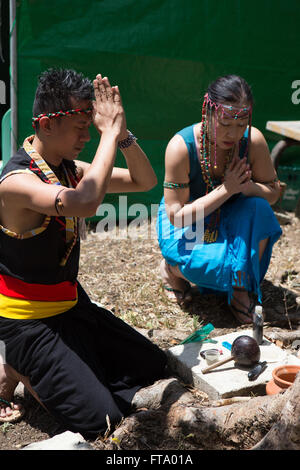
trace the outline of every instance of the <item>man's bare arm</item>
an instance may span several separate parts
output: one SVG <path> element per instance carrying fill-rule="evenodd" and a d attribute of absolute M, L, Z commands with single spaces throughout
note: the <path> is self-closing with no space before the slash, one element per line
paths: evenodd
<path fill-rule="evenodd" d="M 127 148 L 121 150 L 125 158 L 127 164 L 127 168 L 114 167 L 111 176 L 107 189 L 107 193 L 137 192 L 148 191 L 152 189 L 157 183 L 157 177 L 146 155 L 140 146 L 135 142 Z M 91 164 L 79 160 L 75 160 L 76 165 L 81 171 L 84 176 L 88 170 Z"/>
<path fill-rule="evenodd" d="M 95 214 L 105 195 L 114 163 L 117 142 L 117 138 L 108 135 L 107 139 L 103 134 L 97 152 L 99 152 L 99 158 L 94 160 L 88 171 L 80 181 L 75 189 L 62 186 L 48 184 L 43 182 L 35 174 L 15 174 L 4 179 L 0 186 L 0 200 L 2 208 L 1 211 L 8 211 L 25 209 L 42 214 L 51 216 L 58 215 L 70 216 L 89 217 Z"/>
<path fill-rule="evenodd" d="M 98 207 L 102 201 L 107 190 L 115 160 L 117 145 L 120 136 L 126 127 L 126 122 L 119 92 L 116 86 L 112 89 L 107 78 L 102 79 L 99 74 L 94 82 L 96 102 L 94 106 L 94 124 L 101 134 L 100 141 L 93 161 L 75 189 L 69 188 L 64 189 L 60 186 L 43 183 L 34 175 L 12 175 L 5 179 L 0 186 L 0 196 L 2 209 L 13 210 L 28 209 L 41 214 L 50 215 L 78 216 L 87 217 L 95 214 Z"/>

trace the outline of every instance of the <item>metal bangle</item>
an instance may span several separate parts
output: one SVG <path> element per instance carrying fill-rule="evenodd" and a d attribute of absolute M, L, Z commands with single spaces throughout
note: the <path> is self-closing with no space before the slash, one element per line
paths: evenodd
<path fill-rule="evenodd" d="M 61 213 L 58 211 L 63 209 L 63 207 L 64 207 L 60 197 L 59 198 L 60 193 L 61 193 L 66 189 L 68 189 L 65 187 L 61 189 L 60 189 L 57 194 L 56 196 L 55 203 L 55 208 L 58 215 Z"/>

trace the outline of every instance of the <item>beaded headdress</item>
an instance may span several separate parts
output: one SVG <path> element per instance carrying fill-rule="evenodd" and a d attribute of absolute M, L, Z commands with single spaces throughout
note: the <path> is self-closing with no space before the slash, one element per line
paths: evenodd
<path fill-rule="evenodd" d="M 62 110 L 56 112 L 50 113 L 45 113 L 39 114 L 39 115 L 32 118 L 32 125 L 34 129 L 36 127 L 36 123 L 39 122 L 42 117 L 56 118 L 56 117 L 73 115 L 76 114 L 89 114 L 93 111 L 92 110 L 91 108 L 84 109 L 78 108 L 76 109 L 71 109 L 66 111 L 62 111 Z"/>
<path fill-rule="evenodd" d="M 214 129 L 212 129 L 212 119 L 213 111 L 215 111 L 215 115 L 223 118 L 224 116 L 233 119 L 239 119 L 248 117 L 249 121 L 248 142 L 250 141 L 251 131 L 252 107 L 251 105 L 246 107 L 237 107 L 214 102 L 210 97 L 209 99 L 208 93 L 205 93 L 202 109 L 202 119 L 201 132 L 200 149 L 202 152 L 206 152 L 206 138 L 209 142 L 213 131 L 214 140 L 216 144 L 216 118 L 214 124 Z M 216 157 L 216 145 L 215 143 L 214 154 L 214 168 L 217 168 Z M 245 149 L 245 155 L 247 154 L 248 146 Z M 210 158 L 208 161 L 208 168 L 210 165 Z"/>
<path fill-rule="evenodd" d="M 205 94 L 202 109 L 202 122 L 200 136 L 200 161 L 203 178 L 206 183 L 207 193 L 216 187 L 216 183 L 212 178 L 210 174 L 211 160 L 210 152 L 211 144 L 210 138 L 214 137 L 214 168 L 217 168 L 216 153 L 216 135 L 217 133 L 216 128 L 217 116 L 222 118 L 225 116 L 234 119 L 244 118 L 248 117 L 248 122 L 249 126 L 247 144 L 245 148 L 243 156 L 247 155 L 250 138 L 251 128 L 252 106 L 244 107 L 236 107 L 219 103 L 216 103 L 209 98 L 208 93 Z M 212 213 L 204 234 L 204 241 L 208 243 L 212 243 L 216 241 L 218 236 L 218 227 L 220 219 L 220 208 Z M 224 175 L 227 167 L 230 161 L 230 155 L 228 154 L 223 175 Z M 215 111 L 214 128 L 213 130 L 212 119 L 213 111 Z M 241 140 L 238 145 L 241 146 Z"/>

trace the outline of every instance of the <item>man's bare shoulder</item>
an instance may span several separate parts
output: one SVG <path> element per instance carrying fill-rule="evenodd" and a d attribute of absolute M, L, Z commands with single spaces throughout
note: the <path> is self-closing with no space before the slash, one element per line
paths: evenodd
<path fill-rule="evenodd" d="M 29 202 L 35 195 L 39 195 L 41 192 L 41 185 L 48 186 L 32 173 L 22 172 L 10 174 L 1 181 L 0 188 L 0 222 L 2 226 L 18 234 L 22 234 L 27 231 L 40 226 L 46 214 L 43 214 L 36 210 L 28 210 Z"/>
<path fill-rule="evenodd" d="M 1 212 L 27 210 L 46 215 L 56 215 L 55 204 L 55 200 L 61 187 L 54 184 L 48 184 L 44 182 L 36 175 L 28 173 L 18 173 L 14 174 L 10 174 L 7 178 L 3 179 L 0 185 L 0 196 Z"/>
<path fill-rule="evenodd" d="M 11 174 L 4 175 L 1 182 L 0 187 L 0 195 L 11 194 L 18 194 L 24 192 L 28 192 L 34 191 L 37 186 L 40 187 L 43 183 L 38 176 L 33 173 L 29 171 L 25 171 L 21 172 L 11 172 Z"/>

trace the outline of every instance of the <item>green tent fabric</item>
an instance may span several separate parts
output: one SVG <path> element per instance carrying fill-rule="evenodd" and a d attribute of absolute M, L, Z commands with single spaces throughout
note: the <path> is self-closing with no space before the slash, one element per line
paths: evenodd
<path fill-rule="evenodd" d="M 2 131 L 1 134 L 2 158 L 1 164 L 2 163 L 4 167 L 10 157 L 11 145 L 10 141 L 11 129 L 11 110 L 9 109 L 4 115 L 2 119 L 1 128 Z"/>
<path fill-rule="evenodd" d="M 141 203 L 148 205 L 158 203 L 162 195 L 162 184 L 164 172 L 164 153 L 167 142 L 177 130 L 200 119 L 202 98 L 209 83 L 221 75 L 232 73 L 242 75 L 252 87 L 255 99 L 253 124 L 263 132 L 271 148 L 280 137 L 265 130 L 266 122 L 270 120 L 299 120 L 300 106 L 292 103 L 292 82 L 299 77 L 299 0 L 254 0 L 250 1 L 226 0 L 92 0 L 86 2 L 79 0 L 23 0 L 17 3 L 18 121 L 18 143 L 31 133 L 31 111 L 38 75 L 44 70 L 52 66 L 73 68 L 92 78 L 99 72 L 109 77 L 113 85 L 119 84 L 127 117 L 128 128 L 138 137 L 138 141 L 150 159 L 158 177 L 158 185 L 148 193 L 128 194 L 128 204 Z M 91 131 L 92 139 L 80 157 L 87 161 L 91 161 L 97 145 L 96 133 Z M 300 161 L 299 150 L 288 157 L 293 166 Z M 118 205 L 118 196 L 108 194 L 104 200 Z M 119 153 L 116 165 L 125 166 L 123 156 Z"/>

